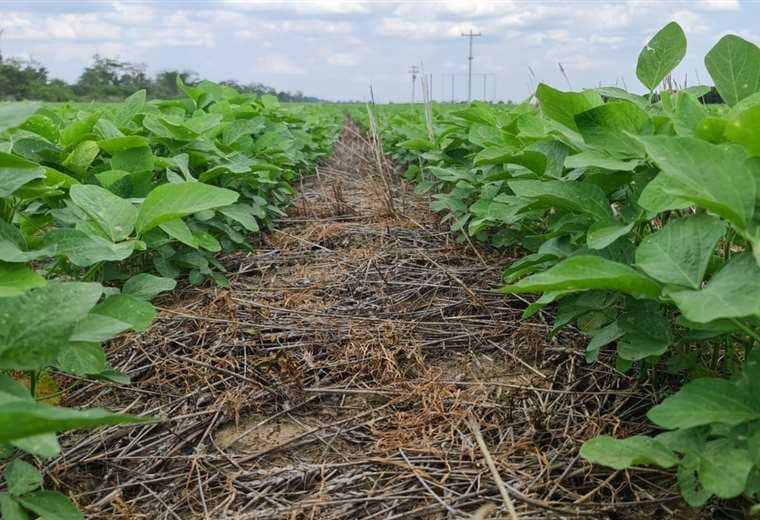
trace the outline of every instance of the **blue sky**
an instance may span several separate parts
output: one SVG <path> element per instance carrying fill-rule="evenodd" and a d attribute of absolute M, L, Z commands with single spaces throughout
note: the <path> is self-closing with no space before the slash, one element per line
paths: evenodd
<path fill-rule="evenodd" d="M 574 90 L 600 84 L 626 86 L 632 90 L 642 90 L 635 77 L 636 58 L 645 40 L 671 19 L 680 22 L 687 34 L 690 49 L 675 76 L 692 84 L 709 83 L 702 57 L 721 36 L 730 32 L 760 43 L 760 4 L 749 0 L 506 1 L 460 0 L 390 2 L 383 1 L 133 0 L 0 0 L 0 26 L 4 29 L 0 46 L 3 55 L 37 59 L 55 76 L 74 81 L 96 53 L 146 64 L 149 73 L 169 68 L 194 70 L 205 79 L 265 83 L 281 90 L 297 90 L 329 100 L 367 100 L 371 83 L 378 101 L 408 101 L 411 88 L 408 66 L 422 63 L 426 72 L 433 74 L 433 97 L 451 99 L 451 74 L 455 76 L 454 97 L 461 101 L 466 95 L 467 41 L 459 35 L 471 28 L 484 34 L 474 44 L 474 94 L 482 98 L 484 72 L 488 99 L 521 100 L 529 95 L 537 79 L 567 90 L 569 81 L 560 74 L 558 63 L 562 64 Z"/>

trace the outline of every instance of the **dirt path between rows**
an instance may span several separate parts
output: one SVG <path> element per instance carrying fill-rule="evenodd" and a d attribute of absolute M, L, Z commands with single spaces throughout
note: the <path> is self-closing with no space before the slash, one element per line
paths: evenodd
<path fill-rule="evenodd" d="M 59 488 L 70 493 L 92 518 L 192 519 L 196 518 L 285 519 L 509 518 L 504 495 L 508 495 L 521 519 L 580 517 L 632 518 L 641 512 L 667 517 L 676 495 L 672 480 L 657 470 L 629 474 L 591 467 L 576 456 L 580 443 L 598 433 L 633 434 L 642 428 L 641 414 L 648 404 L 636 382 L 604 364 L 585 365 L 577 336 L 563 335 L 548 340 L 551 319 L 543 314 L 522 321 L 523 300 L 494 294 L 509 256 L 458 242 L 428 209 L 429 201 L 398 181 L 391 189 L 396 216 L 389 214 L 385 186 L 369 139 L 349 123 L 329 162 L 304 181 L 291 213 L 249 253 L 226 259 L 233 288 L 186 288 L 157 302 L 162 312 L 148 333 L 123 337 L 108 347 L 113 365 L 133 376 L 132 386 L 84 385 L 67 397 L 64 405 L 97 406 L 170 418 L 163 423 L 136 428 L 112 428 L 66 437 L 64 455 L 49 466 L 48 475 Z"/>

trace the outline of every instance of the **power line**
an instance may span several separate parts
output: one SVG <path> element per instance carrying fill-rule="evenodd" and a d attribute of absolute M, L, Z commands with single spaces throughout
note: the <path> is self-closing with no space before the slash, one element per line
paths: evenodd
<path fill-rule="evenodd" d="M 496 79 L 499 74 L 491 72 L 483 73 L 477 73 L 473 72 L 472 77 L 476 79 L 479 77 L 483 79 L 483 92 L 482 101 L 489 101 L 494 102 L 496 95 Z M 450 86 L 448 89 L 450 92 L 450 102 L 452 103 L 456 102 L 455 93 L 456 78 L 463 76 L 469 76 L 469 74 L 465 72 L 466 73 L 441 73 L 441 79 L 442 91 L 441 96 L 443 96 L 443 87 L 444 83 L 447 79 L 450 80 Z M 489 90 L 491 93 L 490 100 L 488 94 Z"/>
<path fill-rule="evenodd" d="M 469 38 L 469 45 L 468 68 L 468 103 L 472 98 L 472 72 L 473 50 L 473 38 L 482 36 L 482 33 L 473 33 L 471 28 L 468 33 L 462 33 L 461 36 Z"/>

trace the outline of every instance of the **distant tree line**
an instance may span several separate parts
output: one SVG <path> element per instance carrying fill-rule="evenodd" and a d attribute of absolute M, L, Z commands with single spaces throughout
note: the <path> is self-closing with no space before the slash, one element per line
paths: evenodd
<path fill-rule="evenodd" d="M 153 76 L 147 75 L 145 65 L 97 55 L 93 56 L 93 63 L 86 68 L 75 83 L 68 83 L 62 80 L 50 77 L 47 69 L 37 61 L 5 58 L 0 54 L 0 100 L 36 100 L 56 102 L 67 101 L 112 100 L 123 99 L 137 90 L 146 89 L 148 97 L 156 99 L 170 99 L 182 96 L 176 85 L 176 77 L 180 76 L 185 84 L 192 85 L 200 81 L 196 73 L 189 70 L 164 70 Z M 298 90 L 294 93 L 281 91 L 259 83 L 243 84 L 231 80 L 220 82 L 244 93 L 271 94 L 277 96 L 280 101 L 309 102 L 318 102 L 318 98 L 306 96 Z"/>

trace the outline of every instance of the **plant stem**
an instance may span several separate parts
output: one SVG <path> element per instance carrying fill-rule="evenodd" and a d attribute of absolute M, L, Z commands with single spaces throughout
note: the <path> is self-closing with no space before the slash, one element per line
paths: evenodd
<path fill-rule="evenodd" d="M 739 320 L 735 318 L 730 318 L 730 321 L 748 335 L 753 338 L 755 342 L 760 342 L 760 334 L 759 334 L 751 328 Z M 746 355 L 748 356 L 751 352 L 753 346 L 750 342 L 750 344 L 745 346 Z"/>
<path fill-rule="evenodd" d="M 36 391 L 38 376 L 37 370 L 33 370 L 28 372 L 30 380 L 30 392 L 32 396 L 32 397 L 36 399 Z"/>
<path fill-rule="evenodd" d="M 724 249 L 724 256 L 725 262 L 729 260 L 731 252 L 732 241 L 735 235 L 735 234 L 731 228 L 727 234 L 725 238 Z"/>

